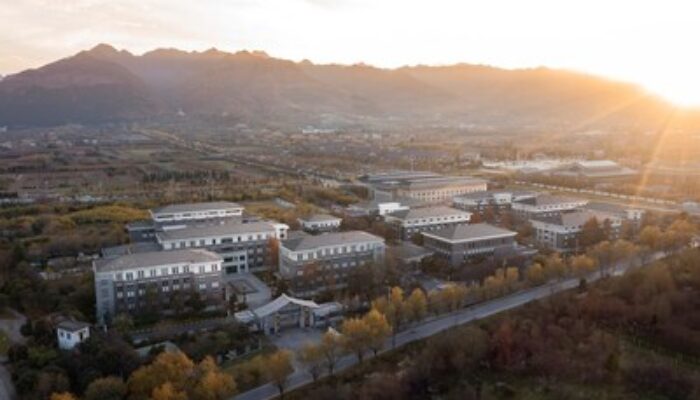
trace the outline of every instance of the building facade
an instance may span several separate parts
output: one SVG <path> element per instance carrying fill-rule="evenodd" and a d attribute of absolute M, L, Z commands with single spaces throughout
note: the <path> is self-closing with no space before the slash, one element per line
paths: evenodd
<path fill-rule="evenodd" d="M 514 249 L 517 245 L 515 240 L 516 232 L 483 223 L 467 225 L 456 225 L 433 232 L 423 232 L 424 247 L 431 250 L 437 255 L 445 258 L 453 265 L 459 265 L 476 257 L 492 256 L 497 249 L 510 247 Z"/>
<path fill-rule="evenodd" d="M 226 274 L 263 271 L 272 266 L 275 258 L 271 252 L 277 249 L 270 245 L 272 240 L 286 240 L 289 227 L 285 224 L 262 221 L 244 223 L 236 220 L 213 223 L 189 224 L 177 229 L 168 229 L 156 234 L 157 239 L 164 250 L 168 251 L 177 249 L 198 248 L 204 248 L 219 254 L 223 259 L 223 267 Z"/>
<path fill-rule="evenodd" d="M 244 209 L 240 204 L 229 202 L 204 202 L 202 203 L 193 203 L 169 205 L 157 208 L 150 211 L 151 216 L 153 221 L 157 223 L 200 220 L 223 218 L 236 217 L 241 217 Z"/>
<path fill-rule="evenodd" d="M 200 249 L 180 249 L 182 250 L 164 251 L 132 254 L 113 258 L 95 260 L 93 265 L 96 299 L 97 319 L 100 324 L 109 323 L 114 316 L 121 313 L 136 315 L 152 312 L 175 313 L 196 295 L 208 308 L 216 308 L 222 304 L 224 297 L 222 281 L 222 256 L 209 251 Z"/>
<path fill-rule="evenodd" d="M 429 172 L 396 171 L 391 172 L 368 175 L 360 179 L 368 186 L 373 199 L 380 201 L 393 201 L 403 198 L 418 200 L 429 204 L 448 203 L 455 196 L 487 190 L 487 181 L 481 179 L 465 176 L 445 176 Z"/>
<path fill-rule="evenodd" d="M 619 237 L 622 224 L 622 219 L 609 214 L 585 210 L 558 214 L 560 215 L 534 217 L 530 222 L 535 232 L 535 240 L 538 245 L 562 252 L 578 251 L 580 247 L 579 241 L 581 232 L 584 225 L 590 220 L 595 218 L 601 224 L 606 224 L 609 228 L 609 239 L 613 240 Z"/>
<path fill-rule="evenodd" d="M 468 211 L 477 214 L 483 215 L 488 208 L 492 208 L 495 211 L 499 211 L 510 210 L 513 202 L 533 198 L 537 196 L 536 192 L 522 191 L 512 191 L 500 190 L 498 191 L 488 191 L 476 192 L 458 196 L 453 198 L 453 207 L 462 210 Z"/>
<path fill-rule="evenodd" d="M 441 206 L 433 207 L 418 208 L 394 212 L 384 216 L 385 221 L 395 227 L 400 237 L 404 240 L 409 240 L 422 232 L 426 232 L 435 231 L 452 225 L 463 224 L 468 224 L 472 213 L 453 208 Z"/>
<path fill-rule="evenodd" d="M 56 328 L 58 347 L 63 350 L 71 350 L 90 337 L 90 325 L 86 323 L 72 320 L 67 320 L 59 323 Z"/>
<path fill-rule="evenodd" d="M 535 197 L 527 198 L 513 201 L 512 205 L 512 209 L 516 216 L 524 220 L 527 220 L 536 217 L 546 217 L 555 216 L 567 211 L 571 211 L 584 206 L 589 202 L 586 200 L 560 196 L 555 196 L 547 194 L 542 194 Z"/>
<path fill-rule="evenodd" d="M 324 214 L 315 214 L 307 217 L 299 218 L 300 225 L 304 231 L 312 233 L 327 232 L 335 231 L 339 229 L 343 219 L 332 215 Z"/>
<path fill-rule="evenodd" d="M 351 273 L 359 266 L 380 261 L 385 257 L 385 242 L 383 238 L 361 231 L 343 232 L 327 233 L 319 235 L 300 235 L 294 238 L 281 242 L 279 257 L 279 271 L 280 277 L 288 282 L 291 291 L 294 295 L 307 297 L 315 295 L 325 290 L 334 290 L 344 288 Z"/>

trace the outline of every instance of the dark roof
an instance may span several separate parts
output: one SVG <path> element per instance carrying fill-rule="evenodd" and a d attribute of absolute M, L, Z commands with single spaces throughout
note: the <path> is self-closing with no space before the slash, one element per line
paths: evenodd
<path fill-rule="evenodd" d="M 90 326 L 90 324 L 83 322 L 71 320 L 66 320 L 62 321 L 57 324 L 57 328 L 60 329 L 71 332 L 75 332 L 83 329 Z"/>
<path fill-rule="evenodd" d="M 508 237 L 517 235 L 516 232 L 505 229 L 484 223 L 477 223 L 479 224 L 459 225 L 455 225 L 431 232 L 423 232 L 423 235 L 440 239 L 456 242 L 477 240 L 494 237 Z"/>
<path fill-rule="evenodd" d="M 405 261 L 410 261 L 416 259 L 421 259 L 435 253 L 431 250 L 427 249 L 424 247 L 420 246 L 408 241 L 402 241 L 399 245 L 392 246 L 392 249 L 399 258 Z"/>
<path fill-rule="evenodd" d="M 568 197 L 551 195 L 547 194 L 543 194 L 538 196 L 522 199 L 515 201 L 515 203 L 526 204 L 535 206 L 560 204 L 581 201 L 585 200 Z"/>
<path fill-rule="evenodd" d="M 396 211 L 387 215 L 403 220 L 419 218 L 435 217 L 470 214 L 471 213 L 465 211 L 456 209 L 451 207 L 441 206 L 434 207 L 413 208 L 409 209 Z"/>
<path fill-rule="evenodd" d="M 172 213 L 195 212 L 202 211 L 217 210 L 235 208 L 243 208 L 240 204 L 231 202 L 201 202 L 199 203 L 190 203 L 167 205 L 152 210 L 153 214 Z"/>
<path fill-rule="evenodd" d="M 372 242 L 380 241 L 384 242 L 383 238 L 371 234 L 363 231 L 348 231 L 344 232 L 335 232 L 316 235 L 304 235 L 283 241 L 282 246 L 292 251 L 309 250 L 328 246 L 357 243 Z"/>

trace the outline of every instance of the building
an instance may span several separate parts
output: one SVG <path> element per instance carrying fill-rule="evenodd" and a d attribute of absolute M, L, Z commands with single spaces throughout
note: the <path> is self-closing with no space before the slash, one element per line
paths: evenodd
<path fill-rule="evenodd" d="M 465 176 L 445 176 L 429 172 L 395 171 L 385 173 L 373 174 L 364 176 L 360 180 L 365 183 L 368 187 L 373 199 L 381 201 L 394 201 L 400 198 L 409 198 L 432 204 L 447 202 L 456 196 L 468 193 L 487 190 L 487 181 L 481 179 Z"/>
<path fill-rule="evenodd" d="M 432 256 L 434 252 L 421 246 L 415 244 L 409 241 L 401 241 L 399 244 L 391 246 L 388 250 L 399 263 L 402 267 L 417 266 L 425 259 Z"/>
<path fill-rule="evenodd" d="M 623 180 L 638 176 L 638 172 L 633 169 L 619 165 L 617 162 L 610 160 L 590 160 L 588 161 L 577 161 L 571 164 L 551 172 L 551 175 L 593 181 Z"/>
<path fill-rule="evenodd" d="M 483 223 L 466 225 L 455 225 L 433 232 L 423 232 L 424 241 L 423 246 L 433 251 L 438 256 L 446 257 L 452 265 L 458 265 L 475 257 L 492 256 L 497 249 L 507 247 L 516 247 L 516 232 Z"/>
<path fill-rule="evenodd" d="M 524 220 L 527 220 L 536 217 L 540 217 L 555 216 L 563 212 L 571 211 L 584 206 L 589 202 L 586 200 L 560 196 L 555 196 L 547 194 L 541 194 L 535 197 L 531 197 L 513 201 L 511 207 L 516 216 Z"/>
<path fill-rule="evenodd" d="M 90 326 L 88 323 L 70 320 L 64 320 L 66 321 L 59 322 L 56 328 L 58 347 L 63 350 L 72 350 L 79 344 L 90 338 Z"/>
<path fill-rule="evenodd" d="M 343 306 L 334 302 L 318 304 L 313 301 L 296 298 L 283 294 L 274 300 L 266 304 L 251 310 L 246 310 L 236 313 L 235 317 L 238 322 L 248 326 L 254 331 L 259 331 L 269 335 L 278 333 L 286 328 L 301 328 L 322 326 L 327 325 L 342 318 Z"/>
<path fill-rule="evenodd" d="M 324 214 L 314 214 L 307 217 L 301 218 L 298 220 L 303 230 L 310 233 L 327 232 L 338 230 L 342 222 L 342 218 L 336 217 L 332 215 Z"/>
<path fill-rule="evenodd" d="M 181 249 L 179 250 L 138 253 L 112 258 L 94 260 L 93 265 L 96 298 L 97 320 L 101 323 L 108 323 L 116 314 L 125 313 L 135 315 L 151 312 L 173 313 L 196 294 L 210 308 L 216 308 L 223 302 L 224 296 L 222 284 L 222 256 L 209 251 L 200 249 Z"/>
<path fill-rule="evenodd" d="M 347 215 L 351 217 L 374 216 L 383 216 L 389 213 L 404 210 L 408 210 L 411 206 L 399 201 L 378 201 L 367 201 L 353 204 L 348 206 L 345 211 Z"/>
<path fill-rule="evenodd" d="M 325 233 L 320 235 L 299 235 L 281 242 L 279 257 L 279 275 L 288 282 L 293 293 L 298 296 L 312 296 L 322 291 L 339 289 L 347 286 L 347 279 L 354 269 L 362 265 L 380 261 L 385 257 L 385 243 L 383 238 L 361 231 Z"/>
<path fill-rule="evenodd" d="M 590 220 L 594 218 L 601 223 L 608 221 L 610 229 L 610 239 L 614 239 L 619 236 L 622 220 L 619 218 L 607 213 L 603 213 L 586 210 L 570 212 L 555 215 L 533 217 L 530 221 L 535 232 L 535 241 L 541 246 L 550 248 L 561 252 L 576 251 L 579 249 L 579 245 L 580 233 L 584 225 Z"/>
<path fill-rule="evenodd" d="M 398 211 L 384 216 L 386 222 L 396 227 L 400 237 L 405 240 L 409 240 L 417 234 L 424 232 L 428 232 L 438 230 L 456 224 L 467 224 L 471 218 L 471 213 L 453 208 L 442 206 L 436 206 Z"/>
<path fill-rule="evenodd" d="M 167 222 L 201 220 L 243 216 L 242 215 L 244 208 L 239 204 L 231 202 L 204 202 L 200 203 L 194 203 L 169 205 L 157 208 L 150 211 L 152 220 L 158 223 Z"/>
<path fill-rule="evenodd" d="M 157 233 L 156 238 L 164 250 L 168 250 L 192 248 L 205 248 L 222 256 L 224 272 L 228 274 L 243 272 L 256 272 L 268 269 L 273 262 L 274 258 L 270 251 L 276 251 L 270 244 L 271 239 L 282 240 L 286 239 L 289 227 L 285 224 L 264 221 L 244 222 L 235 219 L 184 225 L 175 229 L 167 229 Z"/>
<path fill-rule="evenodd" d="M 486 210 L 490 208 L 494 211 L 504 211 L 510 209 L 514 201 L 519 201 L 536 197 L 538 193 L 529 191 L 519 191 L 499 190 L 497 191 L 485 191 L 470 193 L 463 195 L 457 196 L 453 198 L 453 207 L 471 212 L 477 214 L 483 215 Z"/>
<path fill-rule="evenodd" d="M 611 203 L 597 202 L 590 202 L 580 208 L 583 210 L 587 210 L 603 214 L 608 214 L 613 217 L 615 217 L 627 222 L 631 223 L 635 226 L 639 226 L 641 223 L 646 211 L 636 207 L 620 205 Z"/>

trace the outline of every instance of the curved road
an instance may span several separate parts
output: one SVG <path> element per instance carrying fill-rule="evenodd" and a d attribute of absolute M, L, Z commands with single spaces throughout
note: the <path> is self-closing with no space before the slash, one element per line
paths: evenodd
<path fill-rule="evenodd" d="M 448 314 L 429 319 L 411 328 L 398 333 L 395 338 L 397 347 L 432 336 L 453 327 L 497 314 L 520 306 L 535 300 L 545 298 L 557 293 L 577 287 L 579 284 L 580 278 L 570 278 L 560 281 L 553 282 L 521 291 L 499 298 L 491 300 Z M 231 400 L 266 400 L 273 399 L 279 396 L 279 392 L 276 386 L 268 383 L 235 396 Z M 287 391 L 299 388 L 313 382 L 310 374 L 303 370 L 297 370 L 288 377 Z M 638 263 L 640 259 L 631 259 L 608 270 L 615 276 L 623 273 Z M 354 355 L 349 355 L 342 358 L 336 367 L 336 371 L 340 372 L 354 365 L 358 362 Z M 592 282 L 602 278 L 599 270 L 586 277 L 588 282 Z M 648 258 L 647 264 L 664 257 L 664 253 L 658 252 Z M 386 341 L 382 353 L 392 349 L 391 338 Z"/>

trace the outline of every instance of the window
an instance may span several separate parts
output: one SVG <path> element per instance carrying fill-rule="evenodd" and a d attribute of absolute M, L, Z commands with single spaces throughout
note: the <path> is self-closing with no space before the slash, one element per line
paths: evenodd
<path fill-rule="evenodd" d="M 198 268 L 198 272 L 201 274 L 205 272 L 205 266 L 201 265 Z"/>
<path fill-rule="evenodd" d="M 157 272 L 156 269 L 150 269 L 149 273 L 150 277 L 155 277 Z"/>
<path fill-rule="evenodd" d="M 139 279 L 141 279 L 145 278 L 145 272 L 143 270 L 139 270 L 137 273 Z"/>
<path fill-rule="evenodd" d="M 172 267 L 171 270 L 172 274 L 176 275 L 179 274 L 179 267 Z"/>
<path fill-rule="evenodd" d="M 167 276 L 168 274 L 168 268 L 161 268 L 161 276 Z"/>
<path fill-rule="evenodd" d="M 133 273 L 131 272 L 127 272 L 126 275 L 126 280 L 129 281 L 133 280 Z"/>

